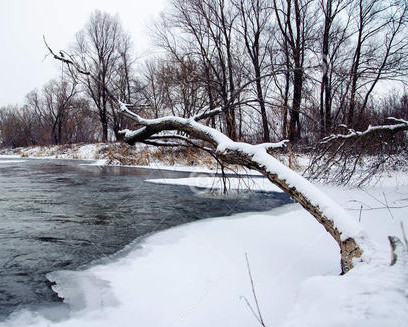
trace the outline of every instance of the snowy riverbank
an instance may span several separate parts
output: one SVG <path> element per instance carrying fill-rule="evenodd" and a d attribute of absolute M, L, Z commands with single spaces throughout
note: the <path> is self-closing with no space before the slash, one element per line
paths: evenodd
<path fill-rule="evenodd" d="M 82 160 L 90 160 L 92 165 L 126 166 L 177 171 L 213 173 L 220 170 L 215 161 L 210 155 L 204 152 L 199 152 L 194 149 L 185 150 L 185 148 L 175 149 L 158 148 L 158 147 L 140 144 L 132 146 L 122 143 L 96 143 L 92 144 L 74 144 L 62 145 L 36 146 L 17 148 L 0 148 L 0 158 L 20 158 L 43 159 L 59 159 Z M 300 169 L 307 167 L 309 159 L 305 156 L 296 156 L 296 159 L 292 158 L 295 162 L 295 166 Z M 237 167 L 232 167 L 233 171 L 226 169 L 226 173 L 235 173 L 257 175 L 261 174 L 256 171 L 251 171 Z M 283 162 L 288 162 L 288 155 L 279 155 L 279 159 Z"/>
<path fill-rule="evenodd" d="M 408 279 L 406 254 L 400 257 L 398 265 L 390 266 L 390 251 L 387 235 L 395 235 L 403 239 L 400 222 L 408 226 L 408 175 L 401 174 L 383 178 L 377 185 L 362 189 L 319 186 L 328 194 L 349 211 L 371 237 L 377 252 L 370 262 L 361 264 L 344 276 L 339 276 L 340 269 L 337 245 L 314 219 L 297 204 L 288 205 L 265 213 L 249 213 L 197 222 L 170 229 L 147 237 L 141 242 L 136 242 L 110 261 L 77 272 L 69 271 L 49 273 L 49 279 L 56 282 L 54 289 L 69 305 L 72 311 L 60 321 L 55 321 L 56 313 L 51 310 L 33 312 L 27 311 L 16 313 L 3 326 L 110 326 L 114 325 L 133 326 L 260 326 L 246 302 L 256 311 L 245 255 L 248 255 L 250 266 L 260 310 L 266 326 L 404 326 L 408 318 L 407 283 Z M 154 182 L 188 184 L 194 191 L 199 186 L 218 184 L 206 178 L 196 176 L 192 179 L 155 181 Z M 255 179 L 250 189 L 270 189 L 263 179 Z M 243 181 L 231 180 L 231 187 L 235 187 Z"/>
<path fill-rule="evenodd" d="M 206 155 L 202 155 L 198 156 L 196 152 L 176 151 L 164 152 L 167 151 L 153 146 L 139 144 L 134 146 L 129 146 L 123 143 L 97 143 L 93 144 L 80 144 L 64 145 L 42 146 L 36 146 L 21 148 L 0 148 L 0 158 L 21 158 L 44 159 L 60 159 L 83 160 L 91 160 L 93 165 L 127 166 L 136 167 L 182 171 L 195 172 L 212 172 L 216 171 L 216 166 L 211 158 Z"/>

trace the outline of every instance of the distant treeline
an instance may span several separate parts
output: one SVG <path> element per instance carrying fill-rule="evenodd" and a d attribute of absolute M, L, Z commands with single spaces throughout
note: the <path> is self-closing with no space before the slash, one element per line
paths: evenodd
<path fill-rule="evenodd" d="M 406 1 L 382 0 L 173 0 L 171 5 L 151 28 L 151 33 L 160 51 L 160 55 L 152 56 L 145 62 L 136 59 L 135 48 L 129 35 L 123 30 L 119 17 L 95 10 L 84 28 L 77 33 L 73 47 L 58 53 L 93 74 L 79 74 L 67 66 L 62 67 L 61 76 L 27 95 L 25 103 L 22 107 L 11 106 L 0 108 L 1 145 L 11 147 L 31 145 L 102 141 L 120 138 L 119 130 L 136 127 L 119 113 L 114 97 L 133 105 L 133 110 L 147 117 L 158 117 L 169 114 L 187 117 L 219 106 L 223 106 L 223 114 L 206 122 L 234 139 L 252 143 L 286 139 L 300 146 L 307 146 L 337 130 L 341 126 L 361 130 L 370 125 L 386 123 L 386 116 L 408 119 L 408 97 L 404 87 L 407 81 L 408 63 L 408 5 Z"/>

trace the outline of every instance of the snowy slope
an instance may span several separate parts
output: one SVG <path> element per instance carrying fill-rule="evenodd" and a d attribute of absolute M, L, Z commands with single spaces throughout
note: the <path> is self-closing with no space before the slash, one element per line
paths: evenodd
<path fill-rule="evenodd" d="M 309 277 L 324 274 L 336 275 L 340 271 L 337 246 L 321 228 L 296 205 L 291 205 L 263 214 L 247 214 L 189 224 L 150 236 L 123 258 L 105 265 L 100 265 L 81 272 L 58 272 L 49 274 L 49 278 L 58 282 L 54 289 L 69 302 L 74 311 L 70 320 L 62 322 L 57 326 L 203 326 L 254 326 L 258 325 L 241 296 L 254 303 L 244 253 L 248 255 L 259 301 L 266 320 L 271 326 L 284 321 L 302 281 Z M 18 326 L 26 323 L 32 314 L 26 313 L 6 326 Z M 31 318 L 35 325 L 45 326 L 48 322 L 43 318 Z M 293 234 L 300 234 L 298 240 L 294 243 Z"/>
<path fill-rule="evenodd" d="M 247 253 L 262 315 L 266 326 L 405 326 L 408 319 L 408 271 L 406 254 L 393 266 L 389 266 L 390 254 L 387 235 L 396 235 L 402 238 L 400 222 L 408 226 L 408 179 L 406 175 L 383 179 L 381 183 L 366 189 L 346 189 L 328 186 L 319 186 L 349 212 L 374 243 L 376 251 L 370 262 L 360 264 L 344 276 L 340 276 L 339 254 L 336 244 L 312 216 L 295 203 L 261 214 L 244 214 L 192 223 L 158 233 L 130 246 L 120 255 L 110 261 L 77 272 L 65 271 L 48 274 L 50 279 L 56 282 L 55 289 L 71 307 L 70 317 L 57 322 L 50 320 L 50 313 L 25 311 L 15 314 L 4 326 L 242 326 L 260 326 L 244 299 L 256 310 L 245 259 Z M 183 181 L 193 187 L 204 180 L 197 178 Z M 263 188 L 261 182 L 251 188 Z"/>

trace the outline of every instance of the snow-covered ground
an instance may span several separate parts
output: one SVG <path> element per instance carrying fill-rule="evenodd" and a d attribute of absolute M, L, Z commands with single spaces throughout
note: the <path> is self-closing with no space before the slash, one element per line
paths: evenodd
<path fill-rule="evenodd" d="M 159 184 L 185 185 L 190 187 L 193 192 L 200 193 L 209 192 L 206 190 L 212 190 L 218 193 L 223 189 L 223 182 L 221 178 L 214 175 L 208 176 L 207 174 L 203 174 L 199 172 L 191 173 L 189 178 L 176 178 L 156 179 L 146 180 L 149 182 Z M 227 190 L 256 191 L 281 192 L 280 189 L 265 178 L 256 177 L 251 175 L 252 176 L 244 176 L 240 178 L 233 177 L 227 178 L 226 183 Z"/>
<path fill-rule="evenodd" d="M 95 144 L 85 144 L 71 145 L 69 146 L 65 145 L 43 146 L 35 146 L 23 148 L 5 149 L 0 149 L 0 157 L 22 157 L 26 158 L 63 159 L 72 159 L 93 160 L 99 158 L 99 151 L 106 145 L 102 143 L 97 143 Z"/>
<path fill-rule="evenodd" d="M 96 143 L 94 144 L 79 144 L 65 145 L 43 146 L 35 146 L 23 148 L 16 148 L 12 149 L 0 148 L 0 158 L 11 158 L 56 159 L 90 160 L 89 165 L 103 166 L 105 165 L 134 167 L 189 172 L 196 172 L 213 173 L 217 172 L 216 163 L 212 161 L 207 157 L 194 157 L 194 161 L 188 160 L 188 156 L 178 156 L 176 155 L 168 161 L 168 154 L 164 155 L 155 147 L 151 146 L 138 144 L 131 147 L 121 143 Z M 235 168 L 234 172 L 227 170 L 226 173 L 235 173 L 257 175 L 261 175 L 256 171 L 251 171 Z"/>
<path fill-rule="evenodd" d="M 344 276 L 340 276 L 339 256 L 337 245 L 312 216 L 295 203 L 263 213 L 249 213 L 191 223 L 154 234 L 136 242 L 108 262 L 98 264 L 81 271 L 61 271 L 48 274 L 49 279 L 56 282 L 54 288 L 70 307 L 69 316 L 57 322 L 52 311 L 27 311 L 16 313 L 3 326 L 257 326 L 259 317 L 246 260 L 247 255 L 257 300 L 265 326 L 406 326 L 408 319 L 408 260 L 406 252 L 400 255 L 396 265 L 389 266 L 391 258 L 387 235 L 395 235 L 403 239 L 401 222 L 408 227 L 408 175 L 396 174 L 364 189 L 346 188 L 323 185 L 318 187 L 344 207 L 369 235 L 376 252 L 369 262 L 361 263 Z M 155 181 L 155 182 L 190 185 L 193 192 L 199 192 L 199 187 L 220 185 L 219 182 L 195 174 L 192 179 Z M 254 190 L 271 190 L 270 183 L 258 178 L 252 181 L 232 179 L 229 187 L 247 186 Z"/>

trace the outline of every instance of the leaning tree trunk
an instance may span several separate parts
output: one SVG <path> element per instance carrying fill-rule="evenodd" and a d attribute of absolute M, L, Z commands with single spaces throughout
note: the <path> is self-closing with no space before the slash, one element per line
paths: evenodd
<path fill-rule="evenodd" d="M 106 89 L 107 94 L 118 102 L 122 113 L 142 127 L 134 131 L 126 130 L 122 131 L 125 141 L 130 145 L 141 142 L 159 145 L 167 145 L 158 141 L 165 139 L 175 139 L 184 141 L 184 145 L 193 144 L 199 139 L 205 146 L 199 145 L 199 147 L 211 152 L 219 159 L 231 164 L 242 165 L 260 172 L 287 194 L 300 203 L 326 230 L 335 240 L 339 246 L 341 255 L 341 269 L 344 274 L 351 269 L 355 259 L 361 260 L 366 237 L 359 224 L 348 215 L 345 210 L 329 198 L 315 186 L 270 155 L 274 148 L 280 147 L 286 142 L 272 143 L 266 143 L 255 145 L 239 142 L 235 142 L 225 135 L 213 128 L 201 124 L 197 121 L 208 119 L 225 112 L 226 108 L 217 108 L 190 118 L 184 118 L 171 116 L 155 119 L 146 119 L 131 111 L 124 104 L 119 101 Z M 79 65 L 56 54 L 47 46 L 54 58 L 74 67 L 80 74 L 92 75 Z M 183 136 L 174 132 L 184 132 Z M 167 135 L 162 133 L 172 131 Z"/>
<path fill-rule="evenodd" d="M 339 246 L 341 255 L 341 265 L 342 273 L 349 271 L 353 266 L 353 260 L 361 257 L 363 252 L 361 244 L 365 237 L 359 224 L 348 215 L 346 211 L 329 198 L 315 186 L 301 176 L 282 164 L 269 153 L 274 148 L 282 146 L 283 142 L 275 144 L 269 143 L 254 145 L 233 141 L 224 134 L 210 127 L 202 125 L 196 121 L 207 115 L 198 116 L 187 119 L 178 117 L 165 117 L 158 119 L 145 119 L 130 111 L 122 103 L 122 111 L 125 115 L 144 127 L 135 131 L 125 130 L 125 142 L 132 145 L 138 142 L 146 142 L 151 143 L 159 138 L 163 139 L 163 131 L 180 131 L 188 135 L 189 140 L 201 140 L 210 145 L 218 159 L 230 164 L 241 165 L 260 172 L 287 194 L 302 205 L 326 230 L 335 240 Z M 168 135 L 169 140 L 175 136 Z"/>
<path fill-rule="evenodd" d="M 301 192 L 294 187 L 289 185 L 286 180 L 281 178 L 278 174 L 272 173 L 258 163 L 253 160 L 250 155 L 246 155 L 238 151 L 230 151 L 230 150 L 218 155 L 224 162 L 236 165 L 238 163 L 250 169 L 253 169 L 258 171 L 268 178 L 272 183 L 276 185 L 293 199 L 297 201 L 305 209 L 318 221 L 335 240 L 340 247 L 341 259 L 341 267 L 343 275 L 353 267 L 353 258 L 360 258 L 362 254 L 362 250 L 354 238 L 350 237 L 342 240 L 342 232 L 335 226 L 333 221 L 324 214 L 320 208 L 312 203 L 313 202 Z"/>

